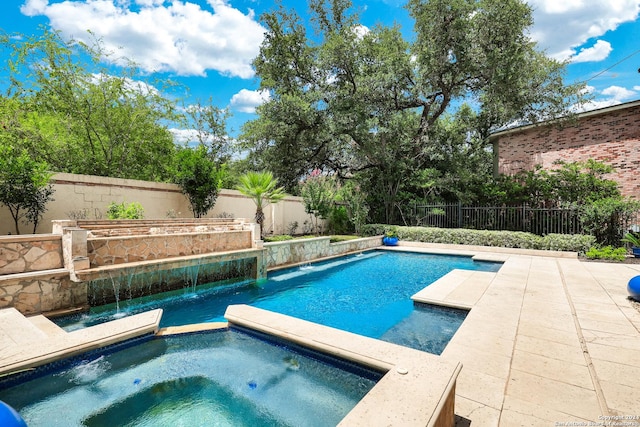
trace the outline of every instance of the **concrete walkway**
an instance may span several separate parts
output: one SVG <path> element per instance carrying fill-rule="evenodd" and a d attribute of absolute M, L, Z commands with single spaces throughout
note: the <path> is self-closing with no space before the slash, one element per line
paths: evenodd
<path fill-rule="evenodd" d="M 502 253 L 498 255 L 506 262 L 498 273 L 454 271 L 413 297 L 417 300 L 471 308 L 469 315 L 441 356 L 461 361 L 464 366 L 458 379 L 456 398 L 457 426 L 488 426 L 640 425 L 640 315 L 627 298 L 626 286 L 629 279 L 640 274 L 640 265 L 582 262 L 576 259 Z"/>

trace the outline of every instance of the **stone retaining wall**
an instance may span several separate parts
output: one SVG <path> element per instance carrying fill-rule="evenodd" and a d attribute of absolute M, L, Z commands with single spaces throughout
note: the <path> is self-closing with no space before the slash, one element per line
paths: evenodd
<path fill-rule="evenodd" d="M 380 245 L 380 237 L 365 238 L 330 244 L 329 236 L 263 244 L 255 240 L 255 226 L 247 224 L 244 230 L 218 231 L 214 232 L 132 236 L 114 236 L 87 239 L 88 230 L 70 226 L 60 228 L 61 234 L 0 237 L 0 308 L 13 307 L 25 314 L 35 314 L 85 306 L 89 303 L 95 305 L 172 289 L 231 278 L 247 278 L 264 279 L 268 268 L 280 267 L 374 248 Z"/>
<path fill-rule="evenodd" d="M 62 246 L 62 241 L 61 236 L 45 235 L 26 235 L 24 236 L 0 236 L 0 275 L 55 269 L 63 267 Z"/>
<path fill-rule="evenodd" d="M 87 239 L 88 255 L 91 268 L 107 265 L 118 264 L 184 256 L 248 249 L 252 248 L 252 231 L 227 231 L 225 232 L 193 233 L 162 235 L 128 236 Z"/>
<path fill-rule="evenodd" d="M 337 256 L 343 254 L 375 248 L 381 245 L 381 241 L 380 237 L 373 237 L 356 239 L 342 242 L 330 243 L 330 237 L 318 237 L 316 238 L 309 238 L 267 243 L 264 246 L 266 250 L 265 256 L 266 268 L 272 268 L 281 266 L 290 265 L 312 261 L 316 259 Z"/>
<path fill-rule="evenodd" d="M 75 307 L 87 306 L 87 285 L 73 282 L 69 279 L 69 272 L 63 269 L 40 272 L 0 276 L 0 308 L 13 307 L 25 315 L 37 314 Z"/>

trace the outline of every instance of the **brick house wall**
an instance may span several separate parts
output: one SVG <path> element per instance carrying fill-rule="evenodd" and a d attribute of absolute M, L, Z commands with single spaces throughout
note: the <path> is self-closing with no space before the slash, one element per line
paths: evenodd
<path fill-rule="evenodd" d="M 613 166 L 615 170 L 608 178 L 617 181 L 623 195 L 640 199 L 640 101 L 627 103 L 579 114 L 576 121 L 561 125 L 551 122 L 521 127 L 498 132 L 491 136 L 494 152 L 494 172 L 511 175 L 524 170 L 532 170 L 536 165 L 540 165 L 545 169 L 553 169 L 555 160 L 561 160 L 569 162 L 594 159 Z"/>

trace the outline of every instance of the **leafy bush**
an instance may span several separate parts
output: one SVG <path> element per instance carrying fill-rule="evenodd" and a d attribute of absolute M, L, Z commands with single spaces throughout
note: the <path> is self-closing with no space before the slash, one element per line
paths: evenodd
<path fill-rule="evenodd" d="M 595 246 L 590 248 L 586 253 L 586 257 L 590 259 L 601 259 L 608 260 L 623 261 L 626 257 L 627 250 L 623 247 L 617 248 L 614 249 L 611 245 L 603 247 L 599 247 Z"/>
<path fill-rule="evenodd" d="M 640 247 L 640 234 L 635 232 L 629 231 L 631 232 L 626 233 L 624 237 L 621 240 L 622 243 L 628 243 L 633 247 Z"/>
<path fill-rule="evenodd" d="M 39 162 L 35 160 L 25 151 L 21 152 L 10 145 L 2 145 L 0 140 L 0 205 L 5 205 L 9 210 L 13 219 L 16 234 L 20 234 L 19 221 L 33 224 L 33 233 L 35 233 L 37 226 L 45 211 L 47 203 L 53 200 L 52 196 L 54 192 L 53 188 L 49 181 L 52 175 L 48 170 L 49 166 L 46 162 Z"/>
<path fill-rule="evenodd" d="M 616 197 L 612 197 L 594 201 L 581 207 L 580 216 L 585 231 L 594 236 L 599 244 L 606 245 L 618 245 L 625 232 L 625 227 L 640 209 L 640 202 L 633 200 Z"/>
<path fill-rule="evenodd" d="M 129 204 L 124 203 L 126 202 L 118 203 L 112 202 L 107 209 L 107 215 L 108 219 L 112 220 L 119 219 L 144 219 L 144 210 L 141 204 L 137 202 L 133 202 Z"/>
<path fill-rule="evenodd" d="M 496 205 L 520 203 L 526 203 L 532 206 L 581 206 L 595 200 L 610 197 L 620 197 L 620 191 L 616 182 L 605 177 L 614 170 L 611 166 L 595 160 L 590 159 L 584 162 L 568 162 L 559 161 L 555 163 L 556 167 L 551 170 L 545 170 L 539 165 L 532 171 L 523 171 L 513 175 L 502 175 L 492 184 L 487 185 L 481 198 L 485 201 Z"/>
<path fill-rule="evenodd" d="M 276 242 L 292 240 L 294 239 L 291 235 L 285 234 L 284 235 L 280 235 L 266 236 L 262 239 L 266 242 Z"/>
<path fill-rule="evenodd" d="M 359 238 L 359 236 L 353 235 L 333 235 L 331 236 L 330 237 L 330 243 L 334 243 L 347 241 L 352 240 Z"/>
<path fill-rule="evenodd" d="M 400 240 L 422 242 L 449 244 L 472 245 L 500 247 L 568 251 L 584 253 L 595 243 L 595 237 L 587 235 L 570 235 L 550 234 L 543 237 L 530 233 L 523 232 L 436 228 L 428 227 L 397 227 L 397 233 Z M 368 224 L 363 227 L 363 235 L 368 236 L 383 235 L 389 226 L 384 224 Z"/>
<path fill-rule="evenodd" d="M 548 234 L 542 238 L 541 245 L 538 249 L 561 251 L 571 251 L 581 253 L 586 253 L 596 242 L 596 237 L 589 235 L 575 235 L 553 234 Z"/>
<path fill-rule="evenodd" d="M 346 234 L 351 231 L 351 227 L 349 221 L 346 208 L 343 206 L 333 205 L 330 210 L 328 215 L 326 219 L 328 220 L 328 232 L 332 234 Z"/>
<path fill-rule="evenodd" d="M 320 234 L 318 219 L 327 219 L 331 213 L 337 190 L 337 184 L 335 178 L 330 176 L 325 175 L 318 169 L 314 169 L 306 179 L 300 184 L 300 191 L 305 207 L 305 211 L 313 216 L 315 223 L 315 233 Z"/>
<path fill-rule="evenodd" d="M 190 203 L 190 208 L 196 218 L 204 217 L 215 205 L 219 192 L 222 180 L 227 173 L 224 167 L 218 168 L 214 162 L 209 158 L 206 148 L 201 145 L 193 149 L 187 147 L 179 149 L 175 155 L 173 170 L 173 181 L 180 186 L 182 193 L 187 196 Z"/>

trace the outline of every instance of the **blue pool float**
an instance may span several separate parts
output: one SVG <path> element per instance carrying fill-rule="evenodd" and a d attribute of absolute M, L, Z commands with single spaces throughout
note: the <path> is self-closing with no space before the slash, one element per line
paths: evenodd
<path fill-rule="evenodd" d="M 27 427 L 27 424 L 17 411 L 3 401 L 0 401 L 0 426 L 7 427 Z"/>
<path fill-rule="evenodd" d="M 627 288 L 629 294 L 631 298 L 639 302 L 640 302 L 640 275 L 634 277 L 629 280 Z"/>

